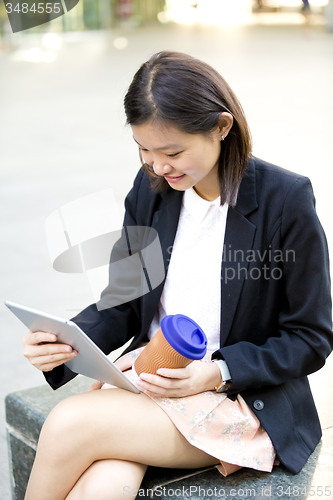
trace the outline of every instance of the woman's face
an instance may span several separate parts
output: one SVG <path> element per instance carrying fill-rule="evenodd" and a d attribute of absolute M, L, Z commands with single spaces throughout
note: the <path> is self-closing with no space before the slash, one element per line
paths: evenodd
<path fill-rule="evenodd" d="M 132 125 L 133 137 L 138 144 L 144 162 L 153 167 L 155 174 L 163 176 L 172 188 L 179 191 L 183 191 L 195 186 L 196 192 L 206 200 L 215 200 L 219 195 L 218 162 L 221 149 L 221 134 L 227 135 L 226 129 L 230 130 L 231 125 L 222 120 L 223 124 L 214 130 L 209 138 L 201 134 L 196 135 L 185 133 L 169 125 L 160 125 L 150 122 L 140 125 Z"/>

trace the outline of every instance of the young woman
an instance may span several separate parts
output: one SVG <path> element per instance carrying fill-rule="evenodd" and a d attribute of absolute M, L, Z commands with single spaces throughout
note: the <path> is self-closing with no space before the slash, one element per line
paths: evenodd
<path fill-rule="evenodd" d="M 125 111 L 143 164 L 125 201 L 124 228 L 137 226 L 156 229 L 163 254 L 165 277 L 161 284 L 144 292 L 141 297 L 131 296 L 135 276 L 119 277 L 102 294 L 101 301 L 84 310 L 74 320 L 107 354 L 134 338 L 125 355 L 117 361 L 122 370 L 129 368 L 145 342 L 152 338 L 165 315 L 181 313 L 191 317 L 202 327 L 208 338 L 208 353 L 204 361 L 195 361 L 183 369 L 160 369 L 157 375 L 141 374 L 138 384 L 144 391 L 139 395 L 115 388 L 100 391 L 101 384 L 95 383 L 88 392 L 70 397 L 58 404 L 48 416 L 41 432 L 35 461 L 26 493 L 26 500 L 50 500 L 121 499 L 125 491 L 139 487 L 148 465 L 164 467 L 191 468 L 216 465 L 224 476 L 244 466 L 271 472 L 274 463 L 281 463 L 294 473 L 299 472 L 320 440 L 321 430 L 307 375 L 321 368 L 333 345 L 328 251 L 324 233 L 316 214 L 313 193 L 309 179 L 251 156 L 250 132 L 240 104 L 225 80 L 210 66 L 185 54 L 161 51 L 153 56 L 136 73 L 125 98 Z M 77 354 L 69 346 L 53 344 L 54 335 L 39 332 L 26 335 L 24 354 L 45 376 L 52 388 L 57 389 L 75 376 L 63 363 Z M 121 239 L 113 251 L 116 260 L 128 251 Z M 128 297 L 114 306 L 113 297 Z"/>

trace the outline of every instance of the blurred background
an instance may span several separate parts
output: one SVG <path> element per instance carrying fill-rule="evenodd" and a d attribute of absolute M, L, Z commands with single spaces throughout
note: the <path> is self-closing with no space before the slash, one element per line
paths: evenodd
<path fill-rule="evenodd" d="M 1 401 L 8 393 L 43 384 L 45 378 L 22 356 L 22 339 L 27 330 L 3 305 L 3 300 L 10 300 L 63 317 L 69 318 L 94 301 L 96 294 L 86 273 L 60 273 L 53 269 L 44 225 L 52 213 L 73 202 L 110 189 L 115 222 L 122 218 L 124 199 L 140 166 L 137 149 L 125 122 L 122 101 L 131 79 L 141 63 L 158 50 L 176 50 L 186 52 L 211 64 L 225 77 L 242 103 L 252 131 L 255 155 L 311 178 L 317 202 L 317 211 L 326 233 L 331 253 L 333 246 L 333 161 L 331 152 L 333 104 L 333 5 L 326 0 L 261 0 L 192 0 L 80 0 L 76 7 L 63 16 L 41 26 L 13 34 L 6 15 L 4 4 L 0 3 L 0 157 L 1 240 L 0 278 L 1 362 Z M 319 372 L 310 376 L 323 428 L 327 427 L 330 410 L 326 403 L 332 393 L 329 374 L 333 372 L 331 357 L 326 366 Z M 7 461 L 4 406 L 0 405 L 0 499 L 10 500 L 10 480 Z"/>

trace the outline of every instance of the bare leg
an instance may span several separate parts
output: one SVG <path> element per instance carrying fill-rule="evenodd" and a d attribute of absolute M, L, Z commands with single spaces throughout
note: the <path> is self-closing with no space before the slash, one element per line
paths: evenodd
<path fill-rule="evenodd" d="M 213 465 L 219 463 L 216 459 L 189 444 L 160 407 L 144 394 L 137 395 L 120 389 L 110 389 L 89 392 L 67 398 L 53 409 L 42 428 L 35 461 L 24 500 L 64 500 L 72 489 L 74 494 L 75 490 L 74 486 L 89 467 L 96 461 L 112 459 L 162 467 L 192 468 Z M 122 483 L 121 490 L 108 498 L 123 498 L 123 486 L 127 485 Z M 89 496 L 81 495 L 81 500 L 90 500 Z"/>
<path fill-rule="evenodd" d="M 66 498 L 66 500 L 81 500 L 85 499 L 94 500 L 110 500 L 120 498 L 128 498 L 134 500 L 136 494 L 135 492 L 139 490 L 142 480 L 147 468 L 146 465 L 126 461 L 114 460 L 100 460 L 93 463 L 82 475 Z"/>

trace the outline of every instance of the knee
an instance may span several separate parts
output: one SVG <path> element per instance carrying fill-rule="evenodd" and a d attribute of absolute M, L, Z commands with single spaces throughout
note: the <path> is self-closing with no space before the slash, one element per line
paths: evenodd
<path fill-rule="evenodd" d="M 101 477 L 100 474 L 95 474 L 88 473 L 83 474 L 72 490 L 68 496 L 66 500 L 90 500 L 94 499 L 103 500 L 111 500 L 114 498 L 120 498 L 122 493 L 118 494 L 117 489 L 113 486 L 111 492 L 108 484 L 105 484 L 105 478 Z"/>
<path fill-rule="evenodd" d="M 42 427 L 55 434 L 59 433 L 60 434 L 73 431 L 77 426 L 82 418 L 82 414 L 79 410 L 79 406 L 77 404 L 77 396 L 70 396 L 59 403 L 53 408 L 47 417 L 44 424 L 44 426 Z"/>
<path fill-rule="evenodd" d="M 76 396 L 72 396 L 57 404 L 52 410 L 46 419 L 41 431 L 39 441 L 39 445 L 43 443 L 56 453 L 56 450 L 62 450 L 63 453 L 67 453 L 71 450 L 74 450 L 81 442 L 82 437 L 85 433 L 82 433 L 83 413 L 79 411 L 79 405 L 77 405 Z"/>
<path fill-rule="evenodd" d="M 103 500 L 110 500 L 110 491 L 106 492 L 103 488 L 101 484 L 97 481 L 90 479 L 90 481 L 87 481 L 82 484 L 79 489 L 78 494 L 77 500 L 90 500 L 94 499 Z"/>

